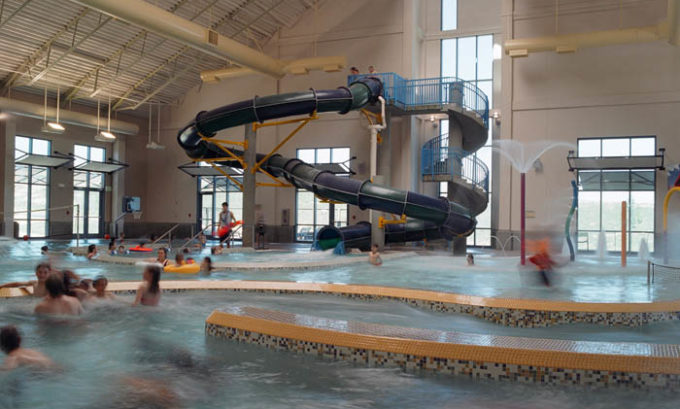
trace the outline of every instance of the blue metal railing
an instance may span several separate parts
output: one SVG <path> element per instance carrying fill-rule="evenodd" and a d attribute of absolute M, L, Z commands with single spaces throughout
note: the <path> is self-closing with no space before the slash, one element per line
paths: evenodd
<path fill-rule="evenodd" d="M 430 140 L 423 146 L 421 156 L 421 172 L 423 176 L 440 176 L 447 175 L 452 178 L 457 177 L 462 179 L 480 188 L 485 192 L 488 192 L 488 184 L 489 174 L 488 167 L 479 159 L 474 155 L 459 148 L 449 147 L 449 138 L 448 134 L 444 134 Z"/>
<path fill-rule="evenodd" d="M 474 112 L 482 118 L 484 124 L 488 129 L 488 118 L 489 114 L 488 97 L 472 82 L 462 80 L 455 77 L 443 77 L 408 80 L 394 73 L 376 73 L 370 74 L 349 75 L 348 80 L 348 85 L 361 77 L 376 77 L 382 81 L 384 88 L 383 95 L 388 103 L 406 109 L 428 106 L 436 106 L 441 107 L 445 105 L 454 104 Z"/>

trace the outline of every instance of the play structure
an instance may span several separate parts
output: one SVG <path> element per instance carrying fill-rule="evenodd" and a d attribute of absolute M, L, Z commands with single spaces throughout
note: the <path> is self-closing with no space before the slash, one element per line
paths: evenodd
<path fill-rule="evenodd" d="M 442 238 L 449 240 L 471 234 L 476 224 L 475 215 L 464 205 L 441 198 L 400 190 L 366 181 L 337 176 L 329 171 L 316 168 L 298 159 L 284 157 L 273 152 L 267 155 L 257 154 L 256 159 L 256 170 L 273 178 L 284 178 L 294 186 L 314 192 L 318 197 L 331 201 L 348 204 L 401 216 L 396 222 L 382 221 L 382 226 L 385 230 L 385 242 L 404 242 L 417 240 Z M 377 77 L 362 77 L 352 82 L 349 86 L 331 90 L 314 90 L 261 97 L 234 103 L 209 111 L 199 112 L 195 119 L 178 133 L 178 142 L 192 160 L 233 168 L 245 169 L 244 152 L 225 145 L 240 145 L 247 149 L 243 142 L 221 141 L 213 138 L 216 132 L 227 128 L 253 123 L 254 127 L 268 125 L 257 124 L 267 120 L 299 115 L 309 115 L 308 120 L 323 112 L 336 112 L 342 114 L 374 104 L 383 93 L 383 84 Z M 367 248 L 371 242 L 371 223 L 362 222 L 355 225 L 339 228 L 328 226 L 319 231 L 316 240 L 321 249 L 333 248 L 337 246 Z"/>

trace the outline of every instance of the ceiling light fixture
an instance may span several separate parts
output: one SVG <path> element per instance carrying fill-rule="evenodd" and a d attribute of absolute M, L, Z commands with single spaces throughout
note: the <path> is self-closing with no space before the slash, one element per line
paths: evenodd
<path fill-rule="evenodd" d="M 157 122 L 158 120 L 157 127 L 157 138 L 158 142 L 152 140 L 152 130 L 151 132 L 152 125 L 152 121 L 153 105 L 149 103 L 148 136 L 148 142 L 146 146 L 147 149 L 156 150 L 161 150 L 165 149 L 165 146 L 160 144 L 160 104 L 158 105 Z"/>
<path fill-rule="evenodd" d="M 47 133 L 61 134 L 65 131 L 65 127 L 59 122 L 59 111 L 60 95 L 60 91 L 58 87 L 57 92 L 57 98 L 56 117 L 55 121 L 47 121 L 47 89 L 45 86 L 44 93 L 44 110 L 43 125 L 41 129 L 42 132 Z"/>
<path fill-rule="evenodd" d="M 110 113 L 111 109 L 110 98 L 109 96 L 108 115 L 108 125 L 106 131 L 100 131 L 100 101 L 98 98 L 97 105 L 97 132 L 94 139 L 100 142 L 112 143 L 116 140 L 116 136 L 110 131 Z"/>

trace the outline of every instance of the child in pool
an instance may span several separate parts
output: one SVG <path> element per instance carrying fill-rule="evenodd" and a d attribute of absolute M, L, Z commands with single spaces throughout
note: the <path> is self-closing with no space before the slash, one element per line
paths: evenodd
<path fill-rule="evenodd" d="M 49 250 L 48 246 L 42 246 L 41 249 L 41 255 L 43 255 L 45 256 L 49 255 Z"/>
<path fill-rule="evenodd" d="M 211 271 L 213 270 L 212 261 L 210 257 L 205 257 L 202 262 L 201 265 L 201 270 L 202 272 L 210 274 Z"/>
<path fill-rule="evenodd" d="M 63 276 L 53 273 L 45 281 L 45 287 L 48 294 L 41 303 L 36 306 L 34 312 L 38 314 L 76 315 L 80 315 L 83 311 L 80 301 L 75 297 L 65 295 L 64 290 L 64 281 Z"/>
<path fill-rule="evenodd" d="M 95 290 L 95 297 L 99 299 L 116 299 L 115 295 L 105 290 L 108 284 L 108 279 L 103 276 L 99 276 L 94 279 L 93 285 Z"/>
<path fill-rule="evenodd" d="M 109 244 L 108 249 L 108 254 L 111 255 L 115 255 L 117 254 L 115 246 L 115 244 L 112 240 Z"/>
<path fill-rule="evenodd" d="M 39 351 L 21 347 L 21 337 L 16 327 L 10 325 L 0 328 L 0 348 L 8 355 L 2 367 L 3 370 L 11 370 L 20 367 L 27 366 L 45 369 L 55 368 L 55 365 L 53 361 Z"/>
<path fill-rule="evenodd" d="M 382 260 L 379 254 L 378 249 L 378 245 L 373 243 L 369 257 L 369 261 L 372 265 L 377 266 L 383 265 L 382 264 Z"/>
<path fill-rule="evenodd" d="M 1 285 L 0 284 L 0 289 L 5 288 L 11 288 L 32 287 L 32 295 L 36 297 L 44 297 L 47 293 L 45 286 L 45 281 L 49 275 L 51 271 L 51 266 L 47 263 L 41 263 L 37 265 L 35 270 L 36 280 L 32 280 L 24 282 L 13 282 Z"/>
<path fill-rule="evenodd" d="M 125 247 L 126 246 L 120 245 L 118 248 L 117 254 L 122 255 L 128 254 L 128 252 Z"/>
<path fill-rule="evenodd" d="M 474 256 L 472 253 L 468 253 L 466 257 L 467 265 L 470 266 L 474 266 L 475 262 L 474 261 Z"/>
<path fill-rule="evenodd" d="M 98 255 L 96 245 L 92 244 L 88 246 L 88 250 L 87 259 L 91 260 L 92 259 L 97 257 Z"/>
<path fill-rule="evenodd" d="M 147 265 L 143 274 L 143 281 L 138 288 L 136 297 L 133 305 L 157 306 L 160 300 L 161 290 L 159 285 L 161 270 L 157 265 Z"/>

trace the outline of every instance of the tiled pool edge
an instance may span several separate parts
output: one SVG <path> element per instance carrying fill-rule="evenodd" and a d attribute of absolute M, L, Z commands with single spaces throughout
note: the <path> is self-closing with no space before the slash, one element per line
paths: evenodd
<path fill-rule="evenodd" d="M 612 359 L 605 355 L 599 362 L 600 368 L 575 368 L 551 366 L 549 362 L 560 361 L 554 358 L 555 352 L 537 351 L 518 354 L 516 349 L 499 346 L 477 346 L 444 344 L 416 340 L 389 338 L 366 335 L 358 335 L 275 322 L 249 317 L 242 317 L 220 312 L 215 312 L 206 320 L 205 331 L 208 336 L 257 345 L 271 349 L 310 355 L 325 359 L 346 361 L 373 367 L 395 367 L 410 371 L 429 371 L 445 374 L 460 375 L 481 379 L 506 380 L 531 383 L 612 386 L 618 385 L 636 388 L 646 388 L 650 387 L 680 389 L 680 375 L 676 373 L 658 373 L 629 370 L 611 370 Z M 571 357 L 575 353 L 564 353 L 562 360 Z M 526 362 L 516 362 L 523 357 Z M 638 361 L 647 357 L 639 357 Z"/>
<path fill-rule="evenodd" d="M 338 284 L 227 280 L 221 281 L 162 281 L 161 285 L 165 292 L 202 291 L 226 291 L 283 294 L 313 294 L 332 295 L 365 301 L 384 300 L 392 300 L 402 302 L 416 307 L 444 313 L 456 313 L 469 315 L 501 325 L 516 327 L 545 327 L 553 325 L 579 323 L 634 327 L 662 321 L 680 320 L 680 300 L 638 304 L 634 303 L 584 303 L 529 299 L 510 299 L 478 297 L 449 293 L 388 287 Z M 138 285 L 138 282 L 111 282 L 108 288 L 115 293 L 134 293 Z M 28 293 L 15 289 L 3 289 L 0 293 L 0 298 L 24 296 Z"/>

